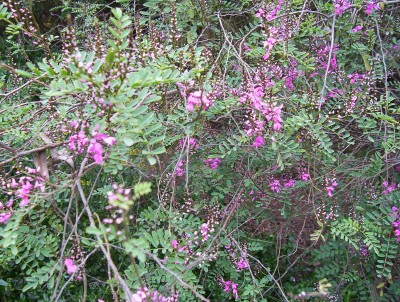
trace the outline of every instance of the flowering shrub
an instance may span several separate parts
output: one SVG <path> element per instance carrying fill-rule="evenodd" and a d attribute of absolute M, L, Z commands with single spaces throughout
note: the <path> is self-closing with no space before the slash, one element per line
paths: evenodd
<path fill-rule="evenodd" d="M 39 14 L 24 1 L 6 0 L 0 6 L 0 25 L 5 29 L 0 43 L 0 184 L 0 301 L 292 301 L 312 298 L 333 301 L 397 301 L 400 294 L 399 253 L 400 148 L 399 139 L 399 9 L 398 1 L 335 0 L 331 1 L 163 1 L 159 0 L 133 1 L 66 1 L 51 11 L 60 18 L 53 25 L 37 21 Z"/>

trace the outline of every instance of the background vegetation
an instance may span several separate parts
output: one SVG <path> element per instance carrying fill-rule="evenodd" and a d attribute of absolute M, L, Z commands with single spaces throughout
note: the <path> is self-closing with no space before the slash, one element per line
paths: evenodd
<path fill-rule="evenodd" d="M 0 301 L 322 301 L 399 301 L 400 297 L 400 201 L 400 145 L 397 133 L 400 128 L 400 1 L 336 0 L 332 1 L 306 0 L 253 1 L 249 0 L 28 1 L 5 0 L 0 6 L 0 288 Z"/>

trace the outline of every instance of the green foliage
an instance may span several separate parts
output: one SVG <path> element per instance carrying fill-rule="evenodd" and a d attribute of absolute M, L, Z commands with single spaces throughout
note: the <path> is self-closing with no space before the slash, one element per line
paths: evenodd
<path fill-rule="evenodd" d="M 153 301 L 158 294 L 176 301 L 293 301 L 306 299 L 344 301 L 397 301 L 400 294 L 398 258 L 400 254 L 398 212 L 400 195 L 399 92 L 399 7 L 394 1 L 375 5 L 363 0 L 354 1 L 341 12 L 340 3 L 323 1 L 266 1 L 234 0 L 168 1 L 154 0 L 132 1 L 57 1 L 41 16 L 45 0 L 32 12 L 32 2 L 6 0 L 0 7 L 0 245 L 0 301 L 136 301 L 146 288 Z"/>

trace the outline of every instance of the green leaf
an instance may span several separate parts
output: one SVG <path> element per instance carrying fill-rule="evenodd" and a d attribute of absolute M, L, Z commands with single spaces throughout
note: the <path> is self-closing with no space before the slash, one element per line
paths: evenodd
<path fill-rule="evenodd" d="M 139 183 L 134 186 L 134 192 L 136 197 L 142 196 L 151 192 L 151 183 L 147 182 L 142 182 L 144 183 Z"/>
<path fill-rule="evenodd" d="M 148 157 L 147 159 L 150 165 L 155 165 L 157 161 L 156 162 L 156 158 L 152 157 Z"/>
<path fill-rule="evenodd" d="M 125 145 L 129 147 L 133 145 L 135 142 L 133 139 L 126 137 L 122 139 L 124 140 L 123 141 Z"/>
<path fill-rule="evenodd" d="M 120 20 L 122 17 L 123 13 L 121 9 L 119 8 L 115 8 L 117 9 L 112 10 L 112 12 L 116 19 Z"/>
<path fill-rule="evenodd" d="M 15 73 L 19 74 L 20 75 L 25 77 L 32 78 L 33 76 L 32 74 L 26 71 L 18 69 L 15 69 Z"/>
<path fill-rule="evenodd" d="M 115 52 L 111 50 L 109 50 L 106 57 L 106 62 L 110 65 L 112 65 L 115 59 Z"/>
<path fill-rule="evenodd" d="M 101 230 L 97 229 L 96 227 L 90 226 L 86 228 L 86 232 L 89 234 L 98 235 L 102 235 L 102 234 Z"/>

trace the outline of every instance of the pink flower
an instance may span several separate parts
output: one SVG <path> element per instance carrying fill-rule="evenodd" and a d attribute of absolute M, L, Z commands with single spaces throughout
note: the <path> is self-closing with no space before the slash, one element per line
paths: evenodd
<path fill-rule="evenodd" d="M 256 17 L 261 18 L 263 17 L 265 13 L 263 9 L 259 9 L 257 13 L 255 15 Z"/>
<path fill-rule="evenodd" d="M 364 26 L 359 25 L 355 27 L 352 29 L 352 32 L 356 32 L 360 31 L 363 27 Z"/>
<path fill-rule="evenodd" d="M 327 193 L 329 197 L 332 197 L 332 193 L 337 185 L 338 185 L 336 181 L 334 180 L 331 181 L 329 178 L 327 181 L 327 183 L 331 182 L 329 183 L 331 184 L 326 186 Z"/>
<path fill-rule="evenodd" d="M 182 169 L 184 163 L 183 162 L 182 160 L 179 160 L 176 165 L 174 173 L 177 176 L 183 176 L 185 171 L 184 171 L 183 167 Z"/>
<path fill-rule="evenodd" d="M 252 145 L 253 147 L 258 148 L 264 146 L 266 143 L 264 139 L 261 135 L 258 135 L 256 139 L 254 141 Z"/>
<path fill-rule="evenodd" d="M 370 15 L 373 11 L 374 10 L 379 10 L 380 8 L 379 4 L 375 4 L 375 2 L 373 1 L 369 1 L 365 9 L 365 13 L 368 15 Z"/>
<path fill-rule="evenodd" d="M 196 150 L 198 150 L 200 147 L 196 139 L 192 137 L 190 137 L 189 140 L 189 148 L 191 151 Z M 179 148 L 182 150 L 184 147 L 185 142 L 186 140 L 184 138 L 180 140 L 179 144 Z"/>
<path fill-rule="evenodd" d="M 295 183 L 295 180 L 294 179 L 290 179 L 288 180 L 284 183 L 284 187 L 288 188 L 290 187 L 294 187 Z"/>
<path fill-rule="evenodd" d="M 92 140 L 92 141 L 88 148 L 88 153 L 93 156 L 94 161 L 98 164 L 102 164 L 103 160 L 102 153 L 103 152 L 102 145 L 95 140 Z"/>
<path fill-rule="evenodd" d="M 222 280 L 221 283 L 221 284 L 224 288 L 223 291 L 229 293 L 230 291 L 234 295 L 235 299 L 239 299 L 237 289 L 238 284 L 237 284 L 232 281 L 226 281 Z"/>
<path fill-rule="evenodd" d="M 263 46 L 264 48 L 268 48 L 268 50 L 271 50 L 276 43 L 277 41 L 278 40 L 272 37 L 270 37 L 265 41 L 263 42 Z"/>
<path fill-rule="evenodd" d="M 18 186 L 18 184 L 13 177 L 10 184 L 11 189 L 12 188 L 14 188 Z"/>
<path fill-rule="evenodd" d="M 269 185 L 271 191 L 275 192 L 280 193 L 281 191 L 282 186 L 279 180 L 277 179 L 275 179 L 271 181 Z"/>
<path fill-rule="evenodd" d="M 196 91 L 194 92 L 189 94 L 188 99 L 187 107 L 186 107 L 188 111 L 193 111 L 195 106 L 200 107 L 201 105 L 203 109 L 206 110 L 213 105 L 213 101 L 211 99 L 207 98 L 206 93 L 202 91 Z"/>
<path fill-rule="evenodd" d="M 208 225 L 207 223 L 203 223 L 200 228 L 201 234 L 204 238 L 206 240 L 207 240 L 209 236 L 208 235 Z"/>
<path fill-rule="evenodd" d="M 78 125 L 78 121 L 74 120 L 70 122 L 70 126 L 74 129 L 76 129 Z"/>
<path fill-rule="evenodd" d="M 240 258 L 240 259 L 236 264 L 238 270 L 240 270 L 247 269 L 248 267 L 247 262 L 242 258 Z"/>
<path fill-rule="evenodd" d="M 67 274 L 72 274 L 76 272 L 78 268 L 74 263 L 74 261 L 72 259 L 68 258 L 66 259 L 65 259 L 64 263 L 67 269 Z"/>
<path fill-rule="evenodd" d="M 178 248 L 178 241 L 175 239 L 174 239 L 171 244 L 172 244 L 173 248 L 176 249 Z"/>
<path fill-rule="evenodd" d="M 213 158 L 205 160 L 204 163 L 213 170 L 217 169 L 219 165 L 221 162 L 220 158 L 216 157 L 218 158 Z"/>
<path fill-rule="evenodd" d="M 111 137 L 109 136 L 103 139 L 103 140 L 107 145 L 112 146 L 116 144 L 116 140 L 115 137 Z"/>
<path fill-rule="evenodd" d="M 336 4 L 334 6 L 335 10 L 335 14 L 338 16 L 339 16 L 347 9 L 351 6 L 349 2 L 346 1 L 348 0 L 336 0 Z"/>
<path fill-rule="evenodd" d="M 396 184 L 394 182 L 389 186 L 388 182 L 386 181 L 385 180 L 382 184 L 382 187 L 386 189 L 382 191 L 382 194 L 385 195 L 389 194 L 391 192 L 396 188 Z"/>
<path fill-rule="evenodd" d="M 303 181 L 307 181 L 309 177 L 309 175 L 306 171 L 302 171 L 300 175 L 300 179 Z"/>
<path fill-rule="evenodd" d="M 6 224 L 8 221 L 12 216 L 12 214 L 10 213 L 2 212 L 4 213 L 0 213 L 0 223 L 2 224 Z"/>

